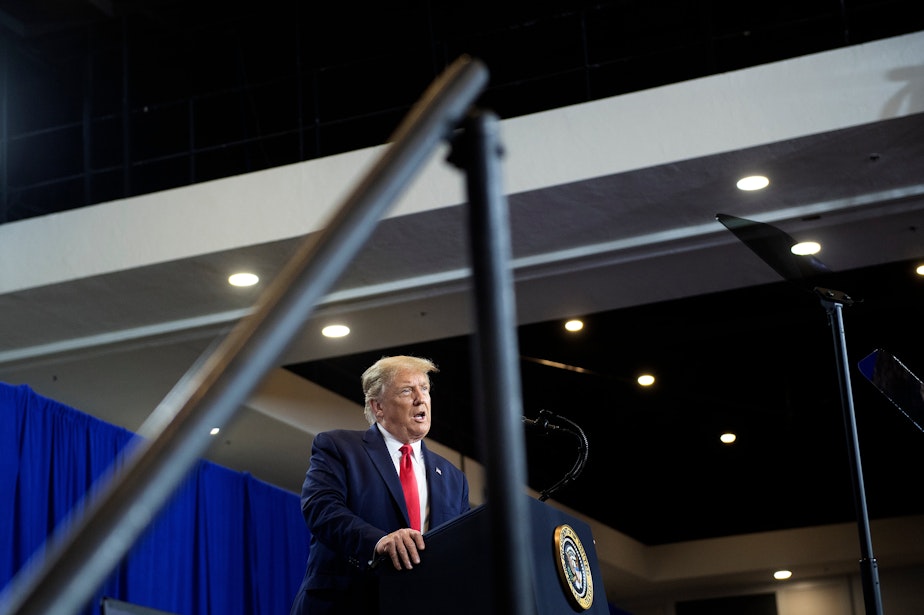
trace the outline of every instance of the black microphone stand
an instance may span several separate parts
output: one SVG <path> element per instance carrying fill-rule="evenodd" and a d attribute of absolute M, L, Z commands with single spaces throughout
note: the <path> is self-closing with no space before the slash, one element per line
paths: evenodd
<path fill-rule="evenodd" d="M 539 417 L 534 420 L 524 418 L 524 423 L 534 426 L 548 432 L 555 431 L 571 435 L 578 440 L 578 455 L 571 469 L 556 483 L 540 492 L 539 501 L 545 501 L 555 492 L 568 483 L 578 478 L 585 466 L 589 455 L 589 444 L 584 432 L 575 422 L 544 409 L 539 412 Z M 549 422 L 549 417 L 566 423 L 571 426 L 573 430 Z"/>

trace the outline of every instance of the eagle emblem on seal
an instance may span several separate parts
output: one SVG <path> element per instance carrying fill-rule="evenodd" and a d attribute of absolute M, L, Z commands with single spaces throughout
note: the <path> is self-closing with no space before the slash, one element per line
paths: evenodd
<path fill-rule="evenodd" d="M 557 558 L 558 572 L 566 593 L 574 604 L 585 610 L 589 609 L 593 602 L 593 581 L 588 558 L 579 537 L 570 525 L 564 524 L 557 527 L 554 532 L 554 542 Z"/>

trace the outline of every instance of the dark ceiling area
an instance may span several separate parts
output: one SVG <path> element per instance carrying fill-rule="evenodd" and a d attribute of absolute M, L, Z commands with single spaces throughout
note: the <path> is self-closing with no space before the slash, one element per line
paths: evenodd
<path fill-rule="evenodd" d="M 124 0 L 70 2 L 63 0 L 0 0 L 0 224 L 382 145 L 422 92 L 451 62 L 465 53 L 485 62 L 492 76 L 480 104 L 506 119 L 924 30 L 919 2 L 911 0 L 799 0 L 765 3 L 730 1 L 463 2 L 339 3 Z M 920 375 L 924 370 L 921 326 L 924 286 L 910 259 L 822 275 L 810 287 L 785 281 L 654 302 L 613 310 L 582 313 L 583 331 L 567 334 L 560 319 L 523 324 L 517 330 L 524 416 L 535 419 L 543 409 L 585 433 L 590 454 L 581 475 L 554 493 L 554 499 L 647 545 L 851 521 L 856 517 L 845 426 L 845 402 L 839 394 L 835 333 L 815 286 L 846 292 L 854 301 L 842 311 L 870 517 L 924 514 L 924 492 L 917 487 L 914 470 L 924 467 L 924 434 L 855 371 L 856 362 L 878 348 L 887 349 Z M 286 369 L 358 403 L 361 371 L 382 355 L 402 352 L 435 360 L 433 438 L 476 459 L 485 458 L 474 408 L 472 337 L 452 337 L 288 364 Z M 530 488 L 542 492 L 574 466 L 580 442 L 564 431 L 524 428 Z M 919 153 L 924 127 L 919 116 L 902 133 Z M 813 186 L 812 199 L 841 197 L 838 186 Z M 641 370 L 652 370 L 658 382 L 648 390 L 634 384 Z M 760 268 L 760 258 L 743 247 L 738 254 L 745 267 Z M 739 434 L 735 446 L 721 445 L 718 434 L 729 429 Z M 691 283 L 701 274 L 693 263 L 685 263 Z M 512 204 L 530 212 L 529 194 Z M 901 231 L 913 236 L 922 230 L 911 224 Z M 653 273 L 637 284 L 658 285 Z M 709 211 L 722 214 L 724 203 L 716 201 Z M 828 142 L 824 154 L 837 153 L 837 143 Z M 548 207 L 549 220 L 567 212 Z M 806 161 L 796 153 L 790 163 L 800 166 Z M 865 132 L 873 143 L 880 126 Z M 652 186 L 629 186 L 639 195 Z M 535 240 L 555 242 L 554 232 Z"/>
<path fill-rule="evenodd" d="M 750 4 L 732 1 L 432 2 L 374 3 L 359 10 L 349 3 L 310 4 L 289 0 L 264 3 L 160 0 L 69 1 L 65 0 L 1 0 L 0 5 L 0 114 L 0 223 L 302 161 L 384 143 L 423 90 L 454 60 L 465 53 L 486 62 L 492 76 L 480 103 L 504 119 L 917 31 L 924 24 L 913 0 L 818 0 Z"/>

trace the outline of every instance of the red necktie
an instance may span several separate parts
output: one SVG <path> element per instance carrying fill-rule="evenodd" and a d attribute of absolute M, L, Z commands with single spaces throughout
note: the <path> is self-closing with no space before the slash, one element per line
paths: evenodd
<path fill-rule="evenodd" d="M 421 527 L 420 516 L 420 508 L 417 482 L 413 465 L 412 454 L 412 447 L 408 444 L 404 444 L 401 448 L 402 456 L 400 467 L 400 478 L 406 501 L 411 528 L 420 531 Z"/>

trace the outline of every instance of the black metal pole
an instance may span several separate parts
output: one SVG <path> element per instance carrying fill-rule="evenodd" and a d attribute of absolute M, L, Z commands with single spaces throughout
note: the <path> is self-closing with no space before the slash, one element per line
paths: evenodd
<path fill-rule="evenodd" d="M 493 578 L 491 593 L 495 613 L 522 615 L 536 612 L 530 541 L 530 513 L 524 491 L 526 485 L 525 446 L 522 425 L 522 402 L 513 282 L 510 267 L 511 253 L 507 204 L 502 188 L 500 169 L 501 147 L 498 136 L 499 122 L 493 113 L 481 111 L 472 114 L 464 124 L 464 132 L 455 144 L 452 158 L 466 173 L 469 202 L 469 227 L 476 300 L 475 305 L 477 332 L 476 367 L 478 382 L 479 424 L 486 447 L 487 501 L 490 513 Z"/>
<path fill-rule="evenodd" d="M 843 293 L 829 289 L 815 288 L 826 310 L 833 337 L 839 384 L 846 433 L 861 551 L 860 567 L 866 615 L 882 615 L 880 586 L 878 575 L 878 565 L 873 553 L 855 414 L 850 377 L 843 316 L 843 304 L 850 301 L 849 297 Z"/>

